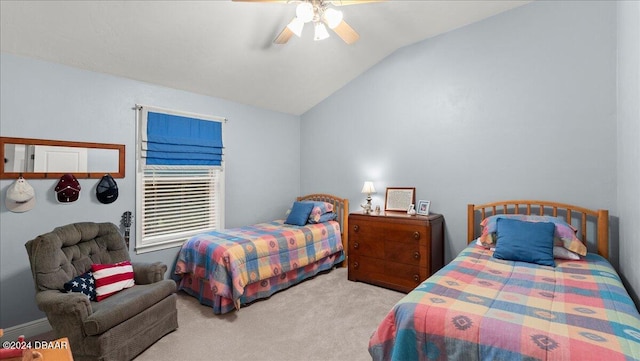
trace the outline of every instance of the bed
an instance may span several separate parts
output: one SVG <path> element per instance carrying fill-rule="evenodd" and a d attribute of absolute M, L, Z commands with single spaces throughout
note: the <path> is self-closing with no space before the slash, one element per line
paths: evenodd
<path fill-rule="evenodd" d="M 468 206 L 468 245 L 454 260 L 421 284 L 395 305 L 375 330 L 369 342 L 369 352 L 374 360 L 640 360 L 640 315 L 624 287 L 619 276 L 608 261 L 608 211 L 590 209 L 554 202 L 520 200 Z M 586 256 L 575 259 L 578 248 L 569 253 L 566 260 L 554 253 L 552 260 L 556 265 L 540 265 L 530 260 L 514 260 L 504 256 L 514 240 L 531 248 L 553 245 L 553 251 L 585 246 Z M 527 257 L 535 251 L 519 250 L 518 257 Z M 573 234 L 565 234 L 567 224 Z M 548 253 L 540 263 L 548 262 Z"/>
<path fill-rule="evenodd" d="M 214 314 L 228 313 L 256 300 L 262 299 L 336 266 L 341 266 L 346 257 L 347 243 L 348 200 L 327 194 L 310 194 L 296 199 L 286 218 L 243 227 L 205 233 L 193 237 L 182 245 L 175 265 L 174 276 L 179 289 L 198 299 L 200 303 L 212 307 Z M 309 202 L 313 202 L 313 208 L 298 220 L 299 225 L 287 224 L 299 210 L 299 202 L 304 203 L 302 213 L 307 212 Z"/>

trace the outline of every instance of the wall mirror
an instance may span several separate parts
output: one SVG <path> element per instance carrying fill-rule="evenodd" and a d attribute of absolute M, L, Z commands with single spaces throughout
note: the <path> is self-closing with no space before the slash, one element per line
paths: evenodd
<path fill-rule="evenodd" d="M 0 154 L 4 161 L 3 165 L 0 169 L 0 179 L 15 179 L 21 175 L 25 178 L 37 179 L 42 178 L 58 178 L 67 173 L 72 173 L 78 178 L 100 178 L 107 173 L 111 174 L 114 178 L 125 178 L 125 145 L 115 144 L 80 142 L 4 137 L 0 137 Z"/>

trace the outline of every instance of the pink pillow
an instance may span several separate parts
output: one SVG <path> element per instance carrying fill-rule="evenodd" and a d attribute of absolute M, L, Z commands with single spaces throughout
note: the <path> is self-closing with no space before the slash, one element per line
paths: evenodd
<path fill-rule="evenodd" d="M 479 241 L 485 248 L 489 248 L 495 245 L 496 241 L 495 233 L 497 226 L 497 219 L 502 218 L 507 218 L 530 222 L 550 222 L 555 224 L 555 228 L 554 237 L 556 241 L 554 245 L 560 246 L 581 256 L 586 256 L 587 252 L 587 248 L 575 235 L 576 229 L 558 217 L 548 216 L 527 215 L 517 214 L 500 214 L 485 218 L 480 224 L 483 228 Z"/>
<path fill-rule="evenodd" d="M 134 275 L 132 266 L 129 260 L 114 264 L 94 264 L 91 266 L 96 285 L 96 300 L 100 301 L 126 288 L 134 286 Z"/>
<path fill-rule="evenodd" d="M 313 201 L 314 207 L 313 207 L 310 215 L 313 216 L 318 216 L 318 217 L 326 213 L 332 212 L 333 210 L 333 204 L 327 202 Z"/>

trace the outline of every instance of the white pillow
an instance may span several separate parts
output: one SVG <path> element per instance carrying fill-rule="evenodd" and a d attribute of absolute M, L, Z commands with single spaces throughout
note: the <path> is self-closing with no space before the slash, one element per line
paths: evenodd
<path fill-rule="evenodd" d="M 485 248 L 488 248 L 481 242 L 481 237 L 480 237 L 476 239 L 476 244 Z M 495 251 L 495 247 L 491 247 L 487 249 L 489 249 L 491 251 Z"/>
<path fill-rule="evenodd" d="M 571 260 L 580 260 L 580 256 L 577 254 L 564 248 L 565 247 L 554 246 L 553 248 L 553 252 L 554 258 L 566 259 Z"/>

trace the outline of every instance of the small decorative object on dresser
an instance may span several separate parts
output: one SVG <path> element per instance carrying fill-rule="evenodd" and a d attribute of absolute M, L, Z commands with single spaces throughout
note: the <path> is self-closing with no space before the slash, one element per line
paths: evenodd
<path fill-rule="evenodd" d="M 417 214 L 424 215 L 429 215 L 430 203 L 430 201 L 421 200 L 420 199 L 418 203 Z"/>
<path fill-rule="evenodd" d="M 415 204 L 415 187 L 404 187 L 400 188 L 394 187 L 390 187 L 386 189 L 385 206 L 385 211 L 401 211 L 406 212 L 409 208 L 411 204 Z"/>
<path fill-rule="evenodd" d="M 415 205 L 413 204 L 411 204 L 409 209 L 407 210 L 407 214 L 410 215 L 416 215 Z"/>
<path fill-rule="evenodd" d="M 349 236 L 348 279 L 352 281 L 361 281 L 405 292 L 409 292 L 434 273 L 444 266 L 444 217 L 439 214 L 432 214 L 428 216 L 411 216 L 404 212 L 384 212 L 379 215 L 365 215 L 358 213 L 350 213 L 349 218 Z"/>

